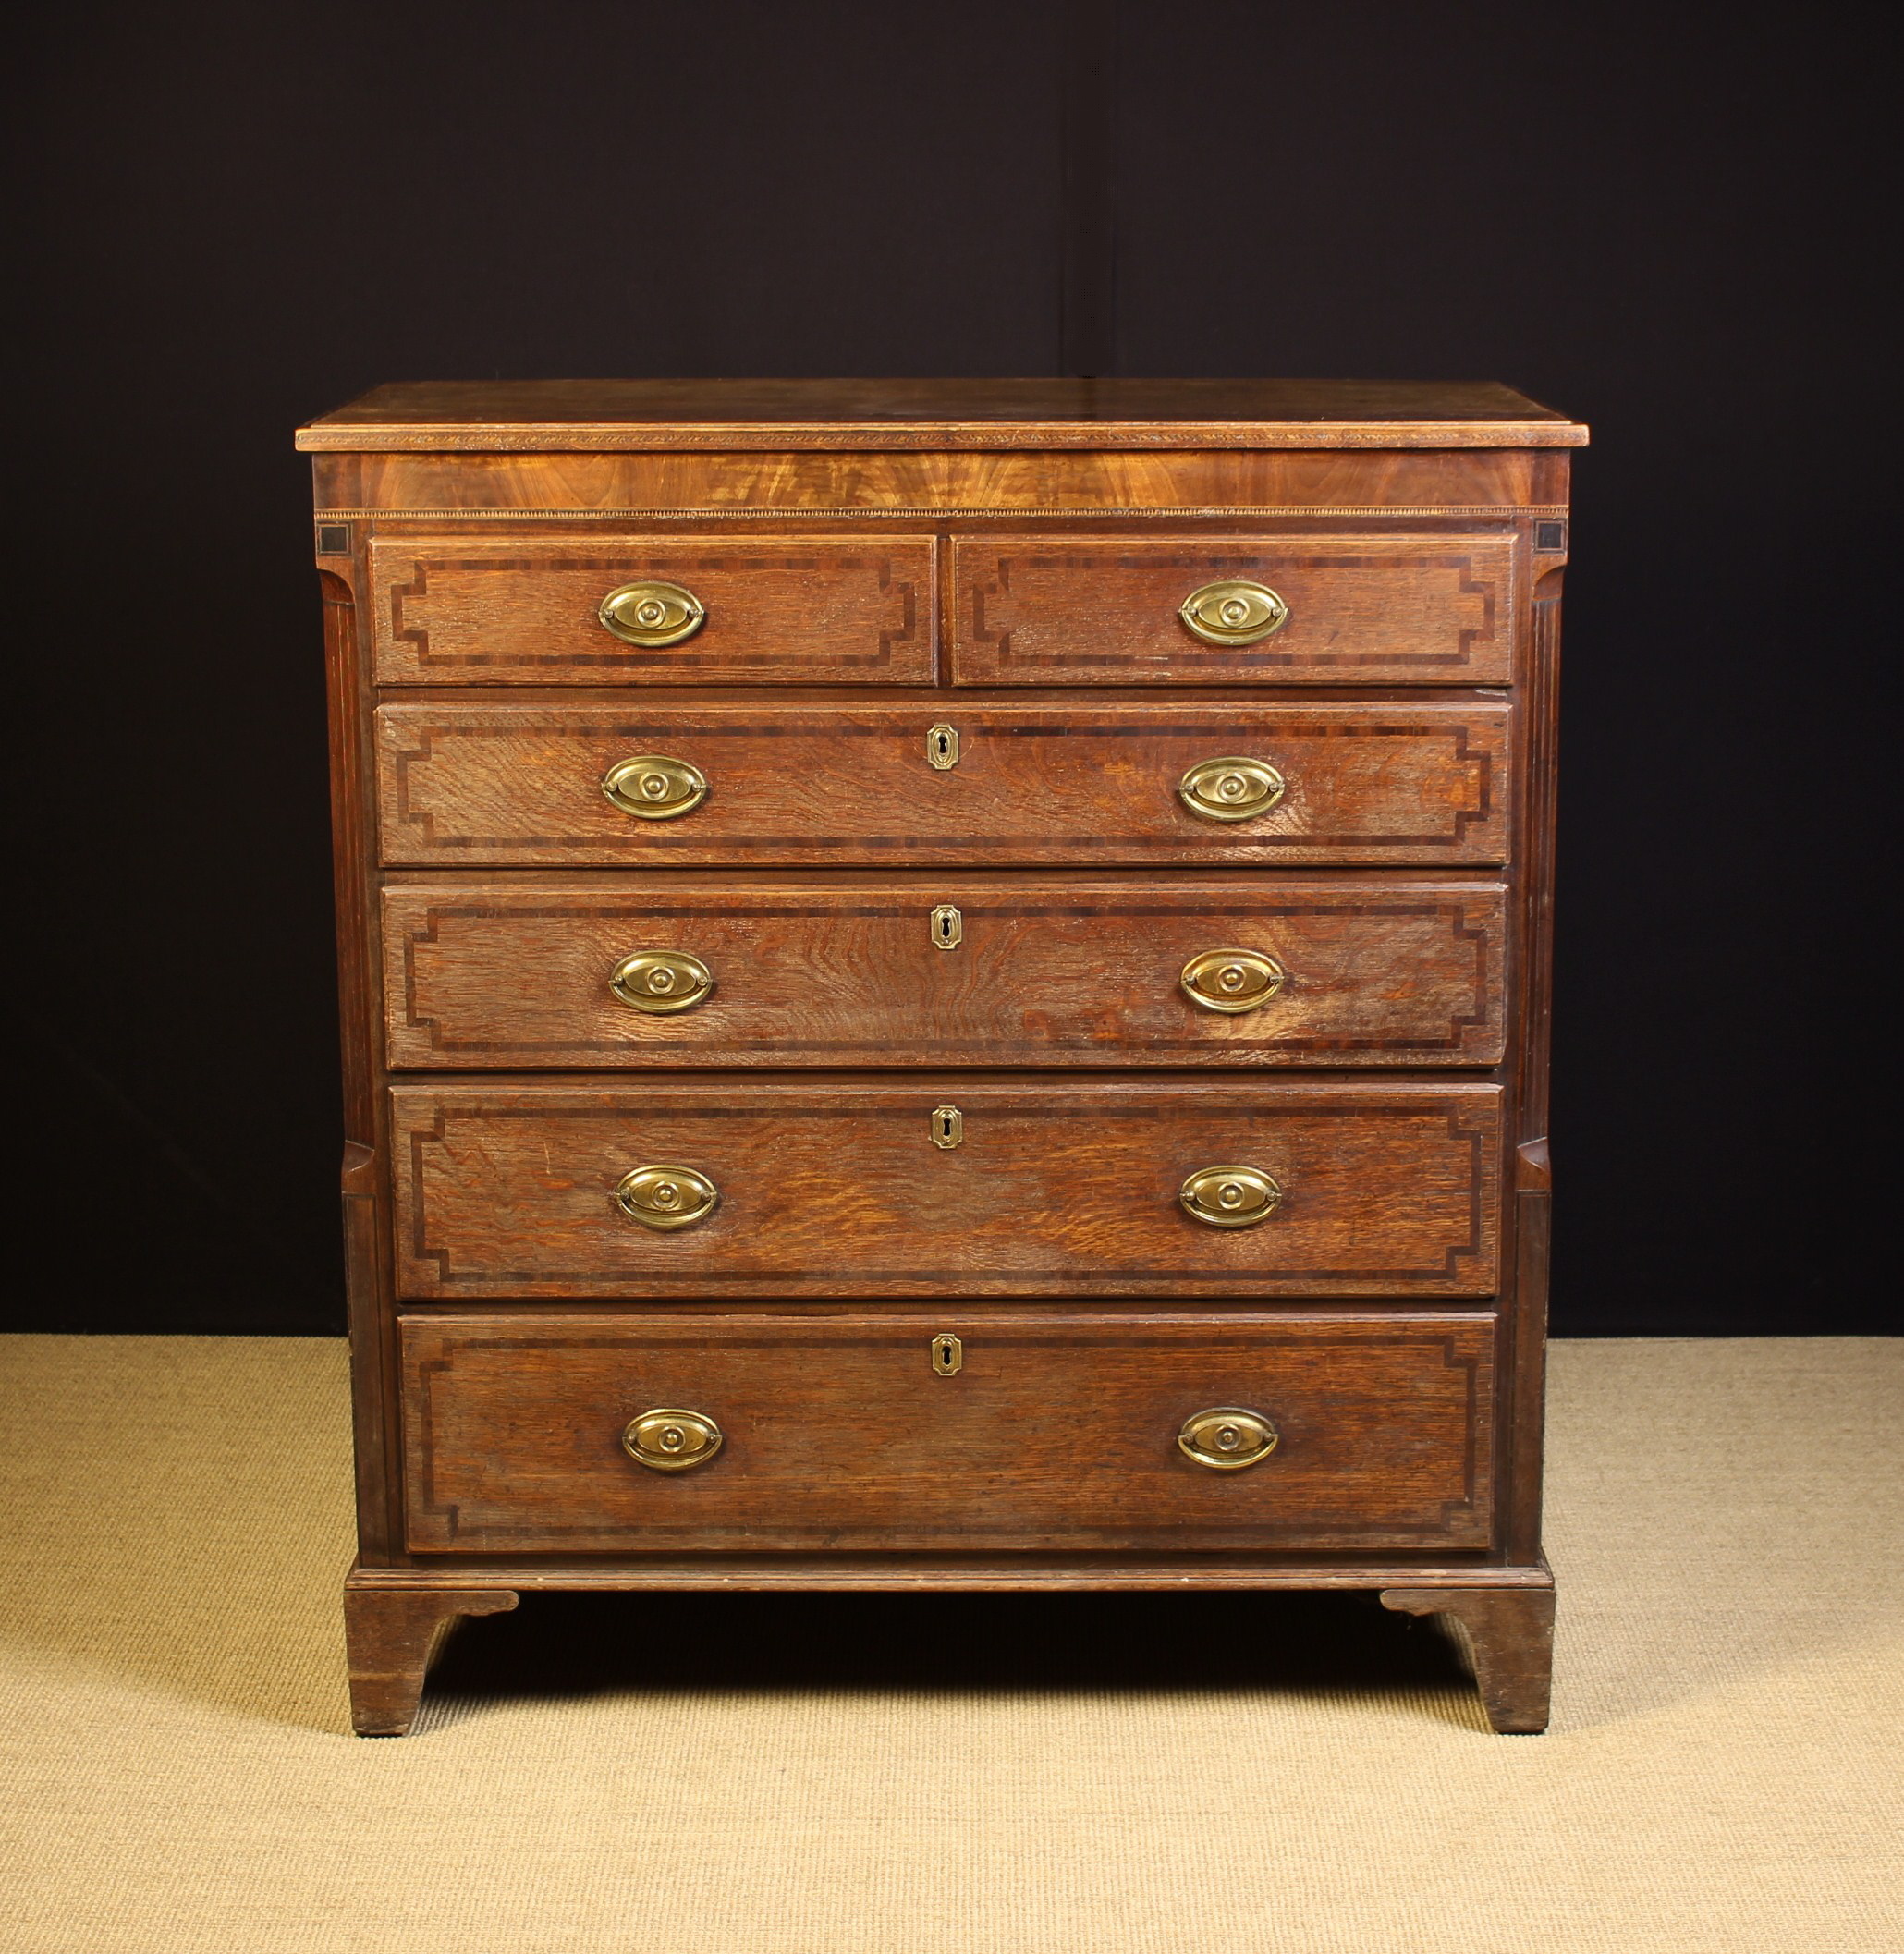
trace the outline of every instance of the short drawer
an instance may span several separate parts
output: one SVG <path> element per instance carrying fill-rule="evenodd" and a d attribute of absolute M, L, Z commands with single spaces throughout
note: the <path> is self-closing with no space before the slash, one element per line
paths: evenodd
<path fill-rule="evenodd" d="M 1270 1317 L 1048 1312 L 977 1318 L 954 1307 L 930 1315 L 411 1317 L 402 1323 L 409 1545 L 412 1550 L 507 1553 L 873 1548 L 1482 1549 L 1492 1544 L 1495 1319 L 1489 1314 Z"/>
<path fill-rule="evenodd" d="M 389 865 L 807 865 L 1495 864 L 1508 858 L 1509 711 L 1502 702 L 1293 703 L 1250 701 L 979 702 L 948 694 L 942 702 L 839 705 L 606 702 L 599 709 L 508 703 L 386 704 L 376 714 L 381 851 Z M 656 756 L 691 773 L 658 772 L 653 790 L 638 761 Z M 1211 763 L 1239 758 L 1263 770 L 1238 775 Z"/>
<path fill-rule="evenodd" d="M 370 547 L 376 676 L 383 684 L 919 684 L 935 679 L 935 544 L 931 537 L 713 539 L 665 536 L 639 539 L 458 531 L 448 535 L 379 535 Z M 604 621 L 604 605 L 620 592 L 619 629 Z"/>
<path fill-rule="evenodd" d="M 1516 543 L 1506 533 L 1473 534 L 1104 540 L 1026 536 L 958 540 L 952 545 L 953 680 L 961 686 L 1318 682 L 1502 683 L 1511 678 L 1518 594 Z"/>
<path fill-rule="evenodd" d="M 614 1089 L 550 1082 L 392 1088 L 397 1283 L 404 1297 L 663 1297 L 1488 1295 L 1496 1288 L 1500 1093 L 1492 1084 L 1287 1082 L 1214 1074 L 1192 1082 L 965 1075 L 907 1082 L 845 1078 L 650 1079 Z"/>
<path fill-rule="evenodd" d="M 1393 878 L 1159 881 L 1147 877 L 978 876 L 949 873 L 886 881 L 695 883 L 653 875 L 614 886 L 472 880 L 385 889 L 384 936 L 388 1061 L 398 1069 L 860 1066 L 1494 1064 L 1502 1056 L 1506 907 L 1501 885 Z"/>

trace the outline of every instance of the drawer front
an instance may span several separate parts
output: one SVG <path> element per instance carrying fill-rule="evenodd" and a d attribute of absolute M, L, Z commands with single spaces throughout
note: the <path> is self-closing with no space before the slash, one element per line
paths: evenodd
<path fill-rule="evenodd" d="M 377 678 L 385 684 L 920 684 L 935 679 L 935 545 L 931 538 L 882 537 L 854 540 L 549 537 L 458 531 L 452 535 L 377 537 L 370 549 Z M 629 641 L 601 621 L 603 602 L 618 590 L 655 582 L 688 592 L 703 613 L 691 633 L 668 645 Z M 681 629 L 680 608 L 664 605 L 660 635 Z"/>
<path fill-rule="evenodd" d="M 955 541 L 951 560 L 954 605 L 953 680 L 961 685 L 1081 685 L 1327 682 L 1498 683 L 1510 679 L 1518 602 L 1515 543 L 1507 534 L 1479 535 L 1244 538 L 1109 541 L 1019 537 Z M 1250 643 L 1208 643 L 1179 615 L 1199 594 L 1225 582 L 1252 584 L 1272 593 L 1283 621 Z M 1243 631 L 1261 629 L 1263 607 L 1244 605 Z"/>
<path fill-rule="evenodd" d="M 1493 1085 L 1299 1083 L 1214 1075 L 1190 1084 L 1137 1080 L 1092 1083 L 944 1076 L 923 1081 L 651 1080 L 616 1091 L 546 1083 L 391 1090 L 398 1286 L 405 1297 L 644 1297 L 1485 1295 L 1495 1289 L 1500 1135 L 1499 1092 Z M 1195 1219 L 1186 1198 L 1231 1226 Z"/>
<path fill-rule="evenodd" d="M 973 704 L 953 697 L 916 705 L 613 705 L 598 710 L 506 704 L 386 704 L 377 713 L 381 848 L 390 865 L 743 865 L 1499 863 L 1507 858 L 1509 710 L 1498 702 L 1312 704 L 1227 702 Z M 695 769 L 707 789 L 695 805 L 667 818 L 642 818 L 610 801 L 603 783 L 626 760 L 660 754 Z M 1282 785 L 1240 820 L 1193 812 L 1180 790 L 1196 767 L 1237 756 L 1265 763 Z M 935 725 L 958 736 L 956 764 L 936 766 Z"/>
<path fill-rule="evenodd" d="M 499 882 L 389 888 L 384 897 L 389 1063 L 405 1068 L 737 1066 L 1494 1064 L 1501 1058 L 1506 893 L 1498 885 L 1390 880 L 1156 882 L 1150 879 L 945 876 L 894 881 L 682 888 L 669 877 L 608 889 Z"/>
<path fill-rule="evenodd" d="M 403 1321 L 409 1547 L 422 1552 L 1126 1547 L 1167 1551 L 1226 1548 L 1486 1548 L 1492 1541 L 1494 1317 L 1482 1313 L 1286 1318 L 1041 1313 L 974 1320 L 955 1311 L 928 1315 L 414 1317 Z M 698 1413 L 720 1435 L 690 1468 L 665 1471 L 641 1463 L 623 1445 L 627 1428 L 655 1409 Z M 1184 1426 L 1210 1409 L 1247 1411 L 1275 1436 L 1236 1428 L 1259 1455 L 1232 1471 L 1198 1463 L 1178 1443 Z M 957 1335 L 957 1359 L 934 1356 Z"/>

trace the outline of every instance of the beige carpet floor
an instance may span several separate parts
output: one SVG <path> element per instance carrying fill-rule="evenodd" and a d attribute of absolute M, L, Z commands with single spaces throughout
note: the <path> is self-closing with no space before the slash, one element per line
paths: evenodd
<path fill-rule="evenodd" d="M 348 1554 L 344 1353 L 329 1340 L 0 1338 L 6 1377 L 0 1588 L 0 1947 L 40 1954 L 1833 1954 L 1904 1948 L 1904 1344 L 1847 1339 L 1563 1343 L 1555 1352 L 1549 1548 L 1562 1588 L 1556 1728 L 1545 1738 L 1494 1738 L 1434 1628 L 1349 1596 L 543 1596 L 464 1630 L 437 1674 L 417 1735 L 375 1742 L 348 1736 L 337 1595 Z"/>

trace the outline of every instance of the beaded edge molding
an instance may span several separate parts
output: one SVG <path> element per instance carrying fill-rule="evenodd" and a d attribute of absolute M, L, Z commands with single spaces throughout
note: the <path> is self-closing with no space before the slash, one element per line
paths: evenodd
<path fill-rule="evenodd" d="M 1432 518 L 1566 519 L 1570 512 L 1568 504 L 1411 507 L 1237 506 L 1216 507 L 1180 506 L 1137 507 L 1082 507 L 1063 508 L 755 507 L 751 507 L 428 508 L 337 508 L 314 510 L 313 520 L 519 520 L 636 519 L 652 520 L 873 519 L 956 520 L 981 519 L 1021 520 L 1282 517 L 1416 519 Z"/>

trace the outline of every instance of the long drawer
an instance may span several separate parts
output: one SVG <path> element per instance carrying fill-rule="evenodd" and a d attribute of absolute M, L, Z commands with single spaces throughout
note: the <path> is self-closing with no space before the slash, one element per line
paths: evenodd
<path fill-rule="evenodd" d="M 985 876 L 949 873 L 929 877 L 681 883 L 662 875 L 596 885 L 480 881 L 386 888 L 383 932 L 389 1062 L 398 1068 L 734 1066 L 1491 1064 L 1500 1060 L 1506 908 L 1501 885 L 1366 877 L 1336 879 Z"/>
<path fill-rule="evenodd" d="M 1094 1082 L 963 1074 L 903 1083 L 847 1077 L 651 1080 L 613 1089 L 549 1081 L 391 1089 L 397 1283 L 404 1297 L 715 1297 L 1490 1295 L 1496 1286 L 1501 1094 L 1491 1084 L 1288 1082 L 1214 1074 L 1192 1082 L 1138 1079 Z"/>
<path fill-rule="evenodd" d="M 501 702 L 386 703 L 376 714 L 381 851 L 389 865 L 810 865 L 1496 864 L 1508 854 L 1508 707 L 1499 700 L 1328 703 L 1227 700 L 979 702 L 952 694 L 925 702 L 813 704 L 605 701 L 600 707 Z"/>
<path fill-rule="evenodd" d="M 1494 1317 L 1481 1313 L 1282 1318 L 1038 1312 L 987 1317 L 950 1310 L 829 1316 L 412 1316 L 402 1323 L 409 1545 L 413 1551 L 563 1552 L 886 1548 L 1485 1548 L 1492 1541 Z"/>
<path fill-rule="evenodd" d="M 1516 543 L 1507 533 L 1131 539 L 1017 536 L 958 539 L 952 546 L 952 676 L 957 685 L 1055 685 L 1331 683 L 1499 683 L 1510 679 L 1518 590 Z"/>
<path fill-rule="evenodd" d="M 371 545 L 371 585 L 377 678 L 384 684 L 931 684 L 936 677 L 935 544 L 931 537 L 883 535 L 856 538 L 554 535 L 459 529 L 448 534 L 381 533 Z"/>

